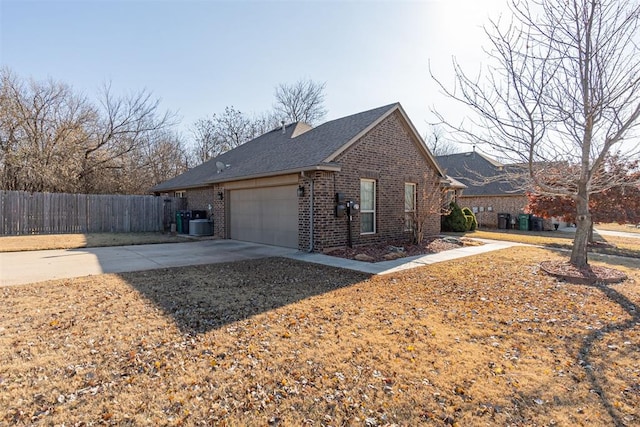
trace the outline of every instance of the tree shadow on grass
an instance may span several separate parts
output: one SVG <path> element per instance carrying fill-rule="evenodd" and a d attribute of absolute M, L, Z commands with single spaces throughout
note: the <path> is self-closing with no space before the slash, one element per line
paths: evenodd
<path fill-rule="evenodd" d="M 346 270 L 281 258 L 266 258 L 262 259 L 133 273 L 120 274 L 127 282 L 174 320 L 181 331 L 188 334 L 200 334 L 249 317 L 269 311 L 315 296 L 353 285 L 367 279 L 371 275 Z"/>
<path fill-rule="evenodd" d="M 603 292 L 606 297 L 611 301 L 619 305 L 625 312 L 629 314 L 630 319 L 622 323 L 610 324 L 601 329 L 595 330 L 585 337 L 582 345 L 579 350 L 578 355 L 579 361 L 584 367 L 585 372 L 594 392 L 598 395 L 603 405 L 612 419 L 615 426 L 624 426 L 626 425 L 611 401 L 608 397 L 601 380 L 597 374 L 597 370 L 593 368 L 594 360 L 592 360 L 591 354 L 597 341 L 603 338 L 606 334 L 614 332 L 621 332 L 633 328 L 640 323 L 640 308 L 625 296 L 616 290 L 610 285 L 599 283 L 586 286 L 592 286 Z"/>

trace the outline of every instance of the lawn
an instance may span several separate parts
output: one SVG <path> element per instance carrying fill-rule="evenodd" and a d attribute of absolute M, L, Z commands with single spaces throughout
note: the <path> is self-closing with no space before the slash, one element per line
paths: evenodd
<path fill-rule="evenodd" d="M 487 239 L 511 241 L 533 245 L 544 246 L 570 250 L 573 245 L 573 234 L 564 232 L 550 231 L 538 232 L 514 230 L 476 230 L 472 232 L 462 233 L 445 233 L 460 236 L 464 236 L 470 238 L 483 238 Z M 616 255 L 635 258 L 640 258 L 640 238 L 600 235 L 596 234 L 593 239 L 601 244 L 588 248 L 592 254 L 601 254 Z"/>
<path fill-rule="evenodd" d="M 19 236 L 0 236 L 0 252 L 29 251 L 33 250 L 64 249 L 96 247 L 162 243 L 185 242 L 193 241 L 194 240 L 184 236 L 149 232 L 147 233 L 100 233 L 78 234 L 51 234 Z"/>
<path fill-rule="evenodd" d="M 271 259 L 55 281 L 0 289 L 0 424 L 213 425 L 421 425 L 637 425 L 640 421 L 640 273 L 631 259 L 614 265 L 631 276 L 625 283 L 605 287 L 562 284 L 538 271 L 538 261 L 562 256 L 549 250 L 528 247 L 505 250 L 375 278 L 349 271 L 281 259 Z"/>

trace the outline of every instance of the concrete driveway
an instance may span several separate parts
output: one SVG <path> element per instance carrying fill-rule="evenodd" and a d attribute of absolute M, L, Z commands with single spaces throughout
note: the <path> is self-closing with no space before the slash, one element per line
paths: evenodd
<path fill-rule="evenodd" d="M 301 252 L 295 249 L 229 240 L 208 240 L 190 243 L 176 243 L 76 249 L 0 253 L 0 286 L 17 285 L 55 279 L 78 277 L 108 273 L 117 273 L 173 267 L 237 261 L 270 257 L 283 257 L 301 261 L 354 270 L 373 275 L 386 274 L 517 246 L 527 246 L 520 243 L 482 239 L 474 239 L 483 242 L 483 246 L 469 246 L 426 255 L 420 255 L 375 263 L 363 262 L 315 253 Z"/>
<path fill-rule="evenodd" d="M 295 249 L 271 246 L 231 240 L 206 240 L 197 242 L 90 248 L 0 253 L 0 285 L 17 285 L 55 279 L 77 277 L 107 273 L 116 273 L 192 265 L 227 262 L 276 256 L 292 256 L 299 251 Z"/>

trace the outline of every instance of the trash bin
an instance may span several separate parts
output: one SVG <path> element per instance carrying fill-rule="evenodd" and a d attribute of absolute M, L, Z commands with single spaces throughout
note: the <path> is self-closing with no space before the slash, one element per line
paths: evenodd
<path fill-rule="evenodd" d="M 543 219 L 538 217 L 533 217 L 532 220 L 532 230 L 535 231 L 543 231 Z"/>
<path fill-rule="evenodd" d="M 181 234 L 182 234 L 182 211 L 176 211 L 176 233 Z"/>
<path fill-rule="evenodd" d="M 507 213 L 499 213 L 498 216 L 498 229 L 508 229 L 510 224 L 510 219 L 511 215 Z"/>
<path fill-rule="evenodd" d="M 530 229 L 530 215 L 528 214 L 520 214 L 519 217 L 519 229 L 525 231 L 531 230 Z"/>
<path fill-rule="evenodd" d="M 182 212 L 182 234 L 189 234 L 189 223 L 191 219 L 191 211 L 189 210 L 180 211 Z"/>

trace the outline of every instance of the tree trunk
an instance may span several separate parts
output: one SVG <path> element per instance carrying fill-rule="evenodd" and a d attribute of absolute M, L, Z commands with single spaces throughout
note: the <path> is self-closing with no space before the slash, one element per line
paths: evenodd
<path fill-rule="evenodd" d="M 592 226 L 591 216 L 588 207 L 588 195 L 586 191 L 582 192 L 578 191 L 582 194 L 577 198 L 576 205 L 577 210 L 576 221 L 576 230 L 570 261 L 571 264 L 579 268 L 586 267 L 588 264 L 587 253 L 590 231 Z"/>

